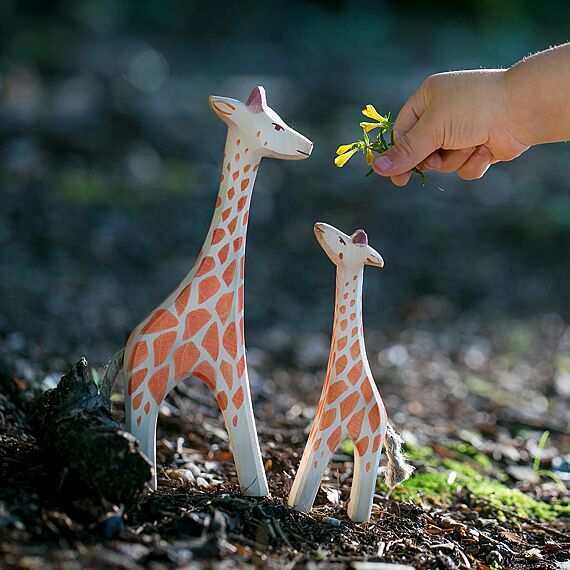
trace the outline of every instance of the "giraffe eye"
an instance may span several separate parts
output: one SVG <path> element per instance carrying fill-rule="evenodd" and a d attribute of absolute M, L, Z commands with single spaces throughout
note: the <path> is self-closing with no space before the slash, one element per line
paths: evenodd
<path fill-rule="evenodd" d="M 339 240 L 341 244 L 346 245 L 346 242 L 342 239 L 344 238 L 339 237 Z"/>
<path fill-rule="evenodd" d="M 276 123 L 271 123 L 273 124 L 276 131 L 283 131 L 284 129 L 285 128 Z"/>

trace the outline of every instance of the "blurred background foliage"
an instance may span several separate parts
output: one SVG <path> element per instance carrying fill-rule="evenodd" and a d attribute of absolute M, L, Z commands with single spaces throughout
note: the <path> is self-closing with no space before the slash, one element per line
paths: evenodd
<path fill-rule="evenodd" d="M 84 353 L 101 362 L 125 340 L 132 327 L 172 289 L 192 265 L 208 226 L 217 188 L 225 128 L 207 109 L 209 93 L 244 99 L 256 83 L 267 87 L 269 103 L 293 126 L 315 142 L 313 157 L 303 162 L 264 161 L 256 185 L 250 224 L 247 264 L 247 327 L 252 337 L 279 328 L 329 334 L 334 286 L 333 268 L 313 239 L 312 224 L 321 219 L 350 232 L 362 226 L 387 262 L 384 271 L 366 271 L 365 318 L 368 330 L 398 328 L 420 321 L 439 328 L 466 315 L 475 320 L 554 318 L 561 335 L 569 316 L 570 236 L 570 150 L 563 144 L 532 149 L 513 163 L 493 167 L 481 181 L 465 182 L 450 176 L 431 176 L 446 192 L 421 187 L 416 180 L 401 190 L 376 177 L 364 178 L 366 167 L 355 160 L 340 171 L 332 163 L 335 148 L 359 135 L 360 110 L 366 102 L 396 113 L 422 79 L 435 72 L 466 68 L 508 66 L 529 53 L 569 39 L 570 3 L 505 0 L 352 2 L 346 1 L 199 2 L 190 0 L 68 0 L 25 2 L 6 0 L 0 3 L 0 297 L 0 335 L 15 350 L 28 338 L 35 341 L 37 356 L 53 355 L 70 359 Z"/>

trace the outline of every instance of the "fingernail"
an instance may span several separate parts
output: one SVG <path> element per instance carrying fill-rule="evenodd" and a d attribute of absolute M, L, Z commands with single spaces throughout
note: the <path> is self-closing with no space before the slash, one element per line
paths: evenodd
<path fill-rule="evenodd" d="M 376 167 L 380 172 L 384 172 L 389 171 L 392 167 L 392 162 L 389 157 L 385 156 L 381 156 L 377 158 L 376 158 L 374 162 L 374 164 Z"/>

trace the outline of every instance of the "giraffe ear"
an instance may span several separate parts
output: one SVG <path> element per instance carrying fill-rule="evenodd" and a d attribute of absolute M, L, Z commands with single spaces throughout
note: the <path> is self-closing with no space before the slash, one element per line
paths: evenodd
<path fill-rule="evenodd" d="M 234 99 L 218 96 L 209 96 L 209 104 L 212 109 L 218 116 L 224 120 L 224 118 L 230 117 L 241 103 Z"/>
<path fill-rule="evenodd" d="M 369 246 L 367 246 L 368 251 L 367 252 L 367 256 L 365 262 L 365 264 L 381 268 L 384 267 L 384 261 L 382 257 L 376 250 Z"/>
<path fill-rule="evenodd" d="M 252 91 L 246 102 L 246 106 L 250 112 L 256 113 L 260 113 L 264 111 L 267 105 L 266 100 L 266 96 L 265 89 L 261 86 L 256 86 Z"/>

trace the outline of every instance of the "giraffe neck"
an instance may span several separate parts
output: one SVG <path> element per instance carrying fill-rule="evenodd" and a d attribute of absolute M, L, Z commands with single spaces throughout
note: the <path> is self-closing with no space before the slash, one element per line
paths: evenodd
<path fill-rule="evenodd" d="M 235 258 L 243 257 L 249 216 L 251 197 L 261 158 L 259 151 L 254 150 L 255 146 L 249 137 L 245 136 L 235 127 L 229 127 L 225 145 L 220 184 L 211 224 L 201 252 L 200 258 L 212 254 L 214 250 L 218 251 L 229 243 L 229 256 Z"/>
<path fill-rule="evenodd" d="M 339 354 L 337 342 L 345 337 L 347 338 L 346 346 L 352 346 L 357 339 L 361 344 L 360 355 L 366 360 L 366 354 L 364 348 L 364 340 L 362 318 L 362 291 L 364 267 L 348 268 L 339 266 L 337 269 L 336 286 L 335 309 L 332 342 L 334 354 Z M 334 362 L 331 361 L 330 366 L 334 366 Z"/>

